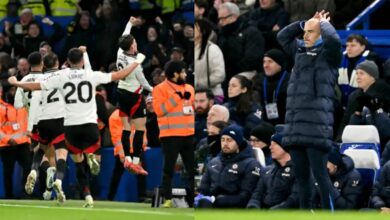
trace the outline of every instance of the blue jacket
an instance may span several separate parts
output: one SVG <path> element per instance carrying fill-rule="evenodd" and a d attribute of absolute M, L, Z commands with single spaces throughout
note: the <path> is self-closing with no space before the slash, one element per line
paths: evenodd
<path fill-rule="evenodd" d="M 299 206 L 297 184 L 296 180 L 292 161 L 289 161 L 283 168 L 276 162 L 263 174 L 258 183 L 253 195 L 248 203 L 247 208 L 262 208 L 281 209 L 294 208 Z"/>
<path fill-rule="evenodd" d="M 336 99 L 335 88 L 341 57 L 341 43 L 336 31 L 329 22 L 320 22 L 322 39 L 318 40 L 314 47 L 309 48 L 303 47 L 303 42 L 296 39 L 297 36 L 303 33 L 300 22 L 294 22 L 286 27 L 278 33 L 278 40 L 288 55 L 294 58 L 295 62 L 290 78 L 287 91 L 287 98 L 284 136 L 282 144 L 288 147 L 294 146 L 305 147 L 310 147 L 325 151 L 328 151 L 332 145 L 333 133 L 333 112 Z"/>
<path fill-rule="evenodd" d="M 260 165 L 253 157 L 252 147 L 247 147 L 237 154 L 229 155 L 220 154 L 211 160 L 207 165 L 206 171 L 202 178 L 200 186 L 198 190 L 201 194 L 209 196 L 215 196 L 215 201 L 213 205 L 215 207 L 245 207 L 250 198 L 251 195 L 257 184 L 260 174 Z"/>

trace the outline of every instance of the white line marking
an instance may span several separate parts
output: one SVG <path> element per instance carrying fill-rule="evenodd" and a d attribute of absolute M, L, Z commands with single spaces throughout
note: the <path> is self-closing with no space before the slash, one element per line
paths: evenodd
<path fill-rule="evenodd" d="M 0 202 L 0 206 L 7 207 L 35 208 L 44 209 L 65 209 L 69 210 L 86 211 L 95 211 L 114 212 L 135 213 L 141 214 L 162 215 L 170 216 L 171 215 L 179 215 L 189 217 L 194 217 L 193 213 L 175 213 L 156 211 L 143 211 L 139 210 L 123 209 L 119 209 L 99 208 L 87 208 L 67 207 L 58 207 L 52 206 L 32 205 L 11 204 L 1 204 Z"/>

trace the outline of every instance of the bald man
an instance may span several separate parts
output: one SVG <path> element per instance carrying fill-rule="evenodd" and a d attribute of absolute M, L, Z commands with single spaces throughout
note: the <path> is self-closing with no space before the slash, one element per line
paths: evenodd
<path fill-rule="evenodd" d="M 207 120 L 207 129 L 213 122 L 217 121 L 221 121 L 228 122 L 230 116 L 229 111 L 225 106 L 221 105 L 215 104 L 210 109 L 208 113 Z"/>
<path fill-rule="evenodd" d="M 328 209 L 333 207 L 333 202 L 337 197 L 338 193 L 334 191 L 327 173 L 327 155 L 332 146 L 333 132 L 333 118 L 335 94 L 334 90 L 338 76 L 338 68 L 342 57 L 340 39 L 334 28 L 329 22 L 330 19 L 327 12 L 322 11 L 316 13 L 312 18 L 305 22 L 296 22 L 289 25 L 279 32 L 277 37 L 280 44 L 289 56 L 295 59 L 295 63 L 291 75 L 287 91 L 287 96 L 285 124 L 284 134 L 282 144 L 289 149 L 293 161 L 296 167 L 296 177 L 299 184 L 300 208 L 305 209 L 311 209 L 310 197 L 312 184 L 310 182 L 311 169 L 321 192 L 321 204 L 323 209 Z M 296 39 L 303 34 L 303 39 Z"/>

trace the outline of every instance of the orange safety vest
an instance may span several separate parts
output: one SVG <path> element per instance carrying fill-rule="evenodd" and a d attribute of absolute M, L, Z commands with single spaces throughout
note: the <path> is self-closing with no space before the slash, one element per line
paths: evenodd
<path fill-rule="evenodd" d="M 191 85 L 187 84 L 183 85 L 178 85 L 167 80 L 154 87 L 153 92 L 153 107 L 156 114 L 160 131 L 160 137 L 185 136 L 189 136 L 194 135 L 195 131 L 194 130 L 194 110 L 193 112 L 194 104 L 194 89 Z M 189 100 L 182 99 L 174 92 L 181 91 L 183 95 L 185 91 L 192 93 Z M 184 106 L 192 106 L 192 114 L 184 114 Z"/>
<path fill-rule="evenodd" d="M 121 139 L 122 134 L 123 126 L 121 119 L 119 115 L 119 109 L 116 109 L 111 115 L 109 118 L 109 127 L 111 138 L 111 140 L 114 146 L 114 155 L 120 155 L 121 158 L 124 157 L 124 153 L 122 144 Z M 130 153 L 134 152 L 133 151 L 133 146 L 132 146 L 135 129 L 136 128 L 132 127 L 132 131 L 130 137 Z M 143 149 L 145 150 L 147 145 L 147 141 L 146 130 L 144 134 Z"/>
<path fill-rule="evenodd" d="M 6 147 L 11 146 L 7 143 L 10 139 L 14 139 L 17 144 L 30 143 L 30 139 L 27 135 L 28 111 L 24 108 L 15 109 L 13 105 L 9 104 L 0 99 L 0 147 Z"/>

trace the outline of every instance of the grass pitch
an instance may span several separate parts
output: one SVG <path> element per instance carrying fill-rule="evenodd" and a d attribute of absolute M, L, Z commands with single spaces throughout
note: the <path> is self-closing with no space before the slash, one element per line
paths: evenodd
<path fill-rule="evenodd" d="M 84 201 L 73 200 L 69 200 L 60 206 L 54 201 L 21 200 L 0 200 L 0 220 L 118 220 L 122 219 L 131 220 L 131 219 L 138 220 L 194 220 L 194 209 L 174 209 L 152 208 L 151 209 L 150 204 L 130 203 L 99 201 L 95 201 L 94 208 L 83 208 Z"/>

